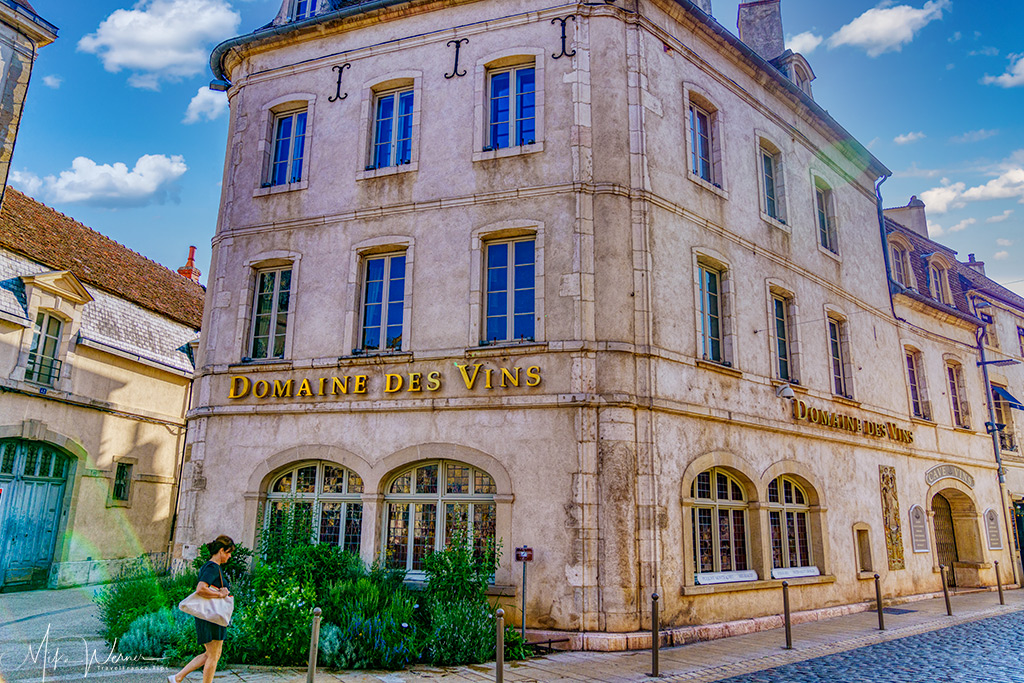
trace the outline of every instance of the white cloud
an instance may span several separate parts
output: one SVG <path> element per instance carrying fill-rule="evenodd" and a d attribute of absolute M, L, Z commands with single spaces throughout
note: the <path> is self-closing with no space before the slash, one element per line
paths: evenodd
<path fill-rule="evenodd" d="M 956 143 L 972 143 L 981 141 L 998 135 L 999 131 L 994 129 L 977 129 L 979 130 L 969 131 L 961 135 L 950 138 L 950 141 Z"/>
<path fill-rule="evenodd" d="M 158 154 L 141 156 L 130 171 L 125 163 L 99 164 L 85 156 L 75 158 L 70 169 L 63 171 L 57 176 L 50 175 L 42 179 L 31 173 L 12 173 L 12 181 L 29 194 L 38 195 L 41 190 L 45 199 L 53 202 L 82 203 L 108 207 L 141 206 L 153 203 L 163 203 L 169 198 L 176 201 L 177 188 L 175 183 L 188 169 L 181 155 L 169 156 Z"/>
<path fill-rule="evenodd" d="M 990 217 L 985 222 L 989 224 L 1000 223 L 1005 221 L 1014 213 L 1014 209 L 1007 209 L 1002 214 Z M 1009 246 L 1008 244 L 1003 246 Z"/>
<path fill-rule="evenodd" d="M 923 132 L 910 132 L 908 133 L 899 135 L 894 138 L 894 142 L 899 145 L 904 145 L 912 143 L 927 137 Z"/>
<path fill-rule="evenodd" d="M 1009 252 L 1005 250 L 1001 250 L 994 254 L 994 260 L 1004 260 L 1010 257 Z"/>
<path fill-rule="evenodd" d="M 43 185 L 42 179 L 30 172 L 23 172 L 12 169 L 9 173 L 8 179 L 10 184 L 30 196 L 34 196 L 39 192 Z"/>
<path fill-rule="evenodd" d="M 966 188 L 966 184 L 962 182 L 951 184 L 948 179 L 944 178 L 942 186 L 921 193 L 921 199 L 926 205 L 928 210 L 932 213 L 945 213 L 951 208 L 957 208 L 964 205 L 960 197 Z"/>
<path fill-rule="evenodd" d="M 982 79 L 982 84 L 995 84 L 1005 88 L 1020 86 L 1024 85 L 1024 54 L 1011 54 L 1010 59 L 1011 63 L 1004 74 L 995 77 L 987 75 Z"/>
<path fill-rule="evenodd" d="M 879 137 L 875 137 L 866 145 L 866 149 L 871 150 L 880 142 L 880 138 Z"/>
<path fill-rule="evenodd" d="M 959 232 L 976 223 L 976 219 L 972 218 L 967 218 L 954 225 L 948 229 L 949 233 Z"/>
<path fill-rule="evenodd" d="M 931 221 L 927 221 L 927 225 L 929 237 L 933 238 L 941 236 L 945 234 L 946 230 L 940 225 Z"/>
<path fill-rule="evenodd" d="M 78 50 L 99 55 L 106 70 L 116 73 L 124 69 L 132 71 L 129 82 L 133 87 L 157 89 L 161 79 L 175 80 L 200 74 L 207 64 L 209 44 L 236 33 L 242 17 L 224 0 L 141 0 L 131 9 L 117 9 L 103 20 L 95 32 L 85 36 L 78 42 Z"/>
<path fill-rule="evenodd" d="M 999 49 L 993 46 L 987 46 L 977 50 L 969 51 L 967 56 L 999 56 Z"/>
<path fill-rule="evenodd" d="M 862 14 L 830 37 L 829 46 L 833 48 L 844 45 L 850 45 L 864 48 L 870 56 L 875 57 L 890 51 L 900 51 L 903 45 L 912 41 L 917 33 L 932 21 L 942 18 L 943 10 L 949 8 L 951 4 L 950 0 L 928 0 L 920 10 L 908 5 L 885 6 L 885 3 Z"/>
<path fill-rule="evenodd" d="M 962 34 L 960 31 L 956 31 L 948 40 L 948 42 L 953 43 L 957 42 L 962 39 Z"/>
<path fill-rule="evenodd" d="M 1004 247 L 1008 247 L 1013 245 L 1013 241 L 1004 238 L 1000 238 L 996 240 L 998 245 Z"/>
<path fill-rule="evenodd" d="M 54 89 L 58 89 L 62 83 L 63 79 L 56 75 L 47 75 L 42 78 L 44 85 L 50 88 Z"/>
<path fill-rule="evenodd" d="M 815 34 L 809 30 L 788 38 L 785 42 L 787 48 L 804 55 L 809 55 L 823 42 L 824 38 Z"/>
<path fill-rule="evenodd" d="M 228 111 L 228 101 L 225 93 L 211 90 L 207 87 L 201 87 L 189 103 L 183 122 L 187 124 L 197 123 L 202 119 L 212 121 L 218 118 Z"/>
<path fill-rule="evenodd" d="M 1024 167 L 1018 167 L 1007 170 L 986 184 L 971 188 L 962 193 L 965 200 L 982 201 L 996 199 L 1019 198 L 1024 204 Z"/>

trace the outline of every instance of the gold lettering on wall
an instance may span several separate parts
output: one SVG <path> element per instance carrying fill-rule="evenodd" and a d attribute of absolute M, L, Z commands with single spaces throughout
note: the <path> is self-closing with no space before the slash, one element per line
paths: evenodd
<path fill-rule="evenodd" d="M 877 438 L 886 438 L 897 443 L 909 445 L 914 443 L 914 435 L 912 431 L 902 428 L 894 422 L 877 422 L 865 421 L 856 417 L 825 410 L 811 406 L 802 400 L 798 399 L 792 402 L 793 418 L 797 421 L 804 421 L 824 427 Z"/>

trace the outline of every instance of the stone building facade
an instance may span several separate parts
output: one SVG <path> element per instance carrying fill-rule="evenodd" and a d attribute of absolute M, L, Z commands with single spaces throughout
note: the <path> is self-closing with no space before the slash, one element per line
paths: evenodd
<path fill-rule="evenodd" d="M 649 594 L 662 594 L 663 624 L 697 624 L 775 614 L 782 579 L 792 582 L 795 610 L 869 599 L 876 571 L 888 596 L 938 590 L 935 551 L 912 552 L 911 533 L 932 543 L 927 521 L 907 514 L 964 479 L 974 511 L 1000 505 L 994 466 L 977 434 L 917 424 L 892 379 L 904 375 L 900 333 L 889 297 L 877 183 L 890 172 L 813 100 L 808 61 L 784 49 L 779 2 L 743 3 L 739 40 L 710 16 L 710 4 L 676 0 L 569 3 L 417 0 L 410 2 L 285 2 L 273 23 L 215 49 L 213 87 L 226 90 L 231 104 L 229 140 L 188 436 L 175 553 L 185 560 L 220 532 L 253 544 L 261 530 L 297 509 L 311 513 L 318 538 L 419 573 L 421 558 L 463 526 L 479 543 L 494 537 L 503 550 L 495 588 L 518 600 L 520 568 L 511 549 L 534 548 L 525 620 L 533 628 L 628 634 L 649 625 Z M 991 584 L 991 560 L 1009 555 L 982 542 L 964 584 Z M 604 638 L 602 647 L 625 646 L 625 637 Z"/>
<path fill-rule="evenodd" d="M 158 565 L 166 563 L 175 510 L 192 368 L 189 344 L 196 339 L 202 310 L 202 288 L 194 281 L 166 269 L 9 187 L 0 214 L 0 591 L 45 585 L 57 587 L 109 580 L 126 564 L 144 555 Z"/>

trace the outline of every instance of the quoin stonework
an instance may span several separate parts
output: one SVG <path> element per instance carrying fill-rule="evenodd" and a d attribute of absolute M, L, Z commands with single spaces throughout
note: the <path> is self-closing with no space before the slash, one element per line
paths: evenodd
<path fill-rule="evenodd" d="M 481 548 L 492 538 L 504 549 L 493 589 L 518 603 L 521 573 L 512 548 L 534 548 L 525 620 L 529 628 L 588 632 L 588 647 L 626 647 L 624 634 L 650 627 L 650 594 L 660 593 L 663 625 L 699 624 L 774 614 L 782 579 L 790 580 L 794 610 L 852 603 L 872 598 L 877 572 L 888 596 L 937 591 L 951 541 L 955 582 L 968 587 L 994 584 L 993 559 L 1012 564 L 1008 543 L 993 544 L 983 515 L 994 508 L 997 538 L 1007 538 L 992 443 L 980 423 L 958 423 L 959 399 L 983 405 L 985 389 L 975 372 L 941 380 L 938 358 L 972 367 L 969 324 L 955 350 L 895 318 L 879 185 L 891 172 L 813 100 L 811 64 L 784 47 L 780 2 L 743 2 L 736 35 L 714 19 L 709 1 L 655 0 L 555 4 L 537 1 L 287 2 L 268 26 L 218 46 L 212 57 L 215 88 L 227 91 L 231 114 L 222 193 L 189 424 L 174 553 L 184 562 L 219 532 L 253 545 L 262 530 L 300 509 L 312 517 L 315 537 L 421 576 L 423 558 L 463 527 Z M 915 414 L 904 381 L 909 346 L 934 362 L 929 418 Z M 954 466 L 969 476 L 926 477 L 938 466 Z M 962 392 L 954 410 L 942 387 Z"/>

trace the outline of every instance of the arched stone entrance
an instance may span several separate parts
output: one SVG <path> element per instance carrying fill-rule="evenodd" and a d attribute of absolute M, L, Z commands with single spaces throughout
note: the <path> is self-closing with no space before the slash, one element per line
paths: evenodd
<path fill-rule="evenodd" d="M 972 499 L 965 493 L 955 488 L 946 488 L 935 493 L 930 500 L 930 515 L 932 519 L 936 566 L 945 566 L 952 569 L 946 574 L 950 586 L 981 586 L 979 571 L 984 560 L 979 529 L 979 515 Z"/>

